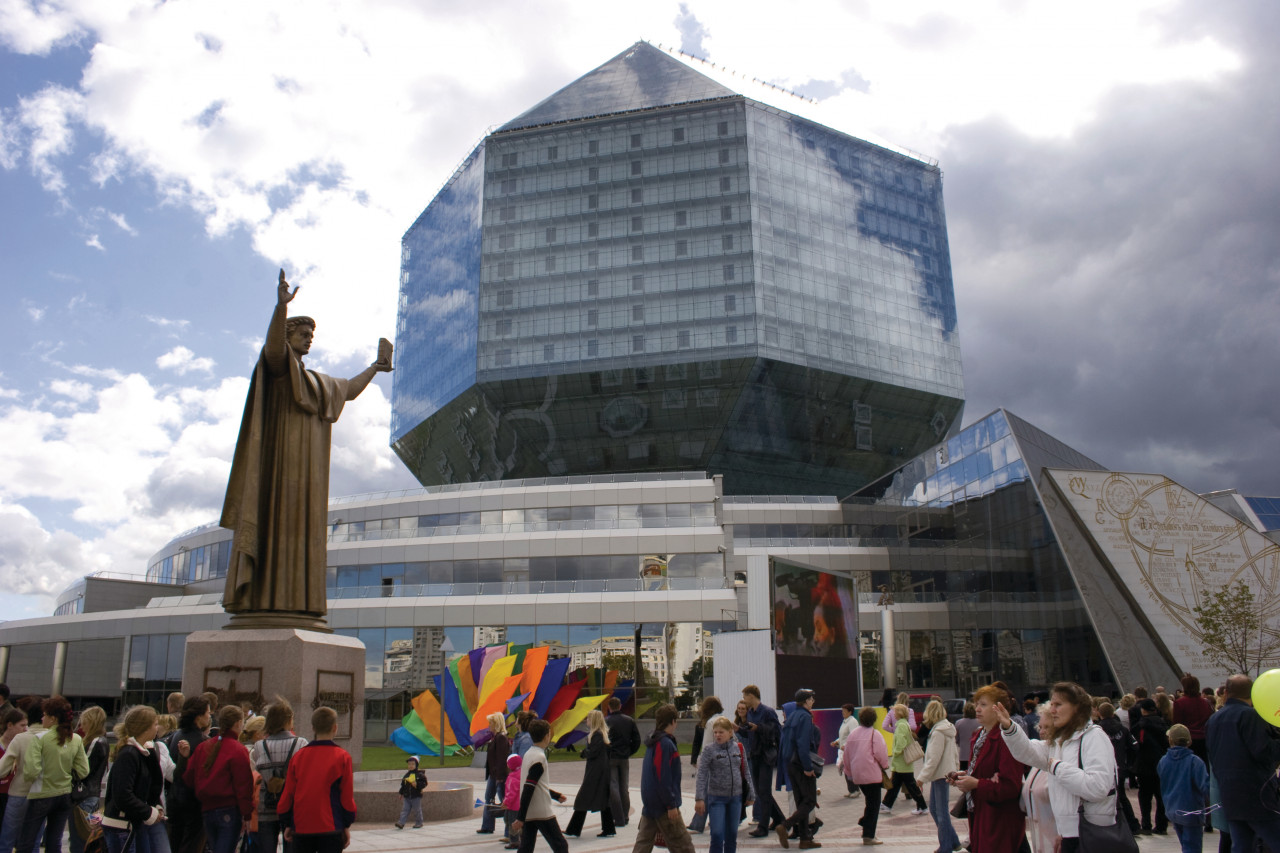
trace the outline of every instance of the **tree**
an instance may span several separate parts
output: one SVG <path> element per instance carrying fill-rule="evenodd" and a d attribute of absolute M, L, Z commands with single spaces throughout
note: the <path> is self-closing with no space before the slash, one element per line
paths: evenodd
<path fill-rule="evenodd" d="M 1225 585 L 1220 589 L 1205 596 L 1202 604 L 1192 607 L 1207 657 L 1228 672 L 1258 675 L 1264 663 L 1273 661 L 1280 653 L 1280 637 L 1274 628 L 1263 624 L 1251 590 L 1239 580 L 1234 586 Z"/>
<path fill-rule="evenodd" d="M 713 660 L 704 656 L 699 656 L 692 661 L 690 666 L 684 675 L 684 683 L 690 691 L 700 694 L 703 686 L 703 679 L 713 675 Z"/>
<path fill-rule="evenodd" d="M 636 667 L 634 654 L 617 654 L 607 653 L 602 656 L 600 667 L 606 670 L 618 670 L 620 679 L 630 679 L 636 677 Z M 645 667 L 643 678 L 645 688 L 653 688 L 659 686 L 658 677 Z"/>

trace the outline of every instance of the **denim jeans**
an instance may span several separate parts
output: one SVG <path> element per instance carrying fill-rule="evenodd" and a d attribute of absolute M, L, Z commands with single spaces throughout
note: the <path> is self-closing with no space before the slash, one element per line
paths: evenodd
<path fill-rule="evenodd" d="M 13 853 L 24 821 L 27 808 L 27 798 L 10 794 L 7 801 L 3 821 L 0 827 L 0 853 Z"/>
<path fill-rule="evenodd" d="M 238 809 L 233 807 L 224 807 L 203 812 L 203 820 L 207 844 L 211 853 L 235 853 L 242 829 L 242 819 Z"/>
<path fill-rule="evenodd" d="M 1184 825 L 1174 823 L 1173 827 L 1180 844 L 1182 853 L 1202 853 L 1203 841 L 1203 825 Z"/>
<path fill-rule="evenodd" d="M 260 814 L 257 834 L 257 841 L 258 853 L 276 853 L 280 846 L 280 841 L 282 830 L 278 820 L 265 820 Z M 286 840 L 283 844 L 283 853 L 293 853 L 293 843 Z"/>
<path fill-rule="evenodd" d="M 491 777 L 486 780 L 484 802 L 484 808 L 482 809 L 481 830 L 487 832 L 492 832 L 495 828 L 497 812 L 490 807 L 495 801 L 502 780 Z"/>
<path fill-rule="evenodd" d="M 152 825 L 134 824 L 130 829 L 124 830 L 103 826 L 104 840 L 108 853 L 170 853 L 168 836 L 163 822 L 158 821 Z"/>
<path fill-rule="evenodd" d="M 414 827 L 420 827 L 423 823 L 422 802 L 423 798 L 420 795 L 415 797 L 402 797 L 402 806 L 397 824 L 403 826 L 408 823 L 410 816 L 414 817 Z M 486 810 L 490 807 L 486 806 Z"/>
<path fill-rule="evenodd" d="M 22 822 L 22 829 L 18 836 L 17 850 L 30 852 L 36 849 L 40 833 L 43 826 L 44 838 L 44 848 L 47 853 L 61 853 L 63 837 L 70 814 L 71 803 L 69 793 L 45 798 L 28 798 L 25 818 Z"/>
<path fill-rule="evenodd" d="M 938 839 L 938 853 L 951 853 L 960 843 L 951 821 L 951 816 L 949 810 L 949 800 L 950 786 L 945 778 L 933 780 L 930 784 L 928 803 L 929 812 L 937 827 Z"/>
<path fill-rule="evenodd" d="M 93 815 L 96 810 L 99 803 L 99 797 L 89 797 L 79 802 L 71 804 L 73 808 L 77 808 L 87 817 Z M 84 842 L 80 837 L 76 830 L 74 822 L 71 822 L 69 836 L 70 853 L 84 853 Z"/>
<path fill-rule="evenodd" d="M 710 829 L 710 853 L 735 853 L 738 828 L 741 815 L 741 797 L 715 796 L 708 796 L 706 802 L 706 811 Z"/>

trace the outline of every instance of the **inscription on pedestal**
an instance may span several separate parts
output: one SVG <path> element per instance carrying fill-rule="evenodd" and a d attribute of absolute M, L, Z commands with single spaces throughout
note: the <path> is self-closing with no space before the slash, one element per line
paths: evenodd
<path fill-rule="evenodd" d="M 354 677 L 352 673 L 326 670 L 317 670 L 315 697 L 311 704 L 313 709 L 326 706 L 334 709 L 338 715 L 338 731 L 335 739 L 343 740 L 352 738 L 352 719 L 354 707 L 353 697 L 354 693 Z"/>
<path fill-rule="evenodd" d="M 262 667 L 239 667 L 232 664 L 220 667 L 206 667 L 204 671 L 204 691 L 217 694 L 219 706 L 228 705 L 247 706 L 257 713 L 261 713 L 266 705 L 262 692 Z"/>

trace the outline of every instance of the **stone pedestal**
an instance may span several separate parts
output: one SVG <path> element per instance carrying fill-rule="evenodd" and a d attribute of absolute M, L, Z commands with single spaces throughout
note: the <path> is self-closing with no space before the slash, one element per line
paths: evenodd
<path fill-rule="evenodd" d="M 194 632 L 187 637 L 183 677 L 183 692 L 189 697 L 206 691 L 218 694 L 220 704 L 248 705 L 258 713 L 278 695 L 288 700 L 294 709 L 296 734 L 314 739 L 311 721 L 312 710 L 326 705 L 338 711 L 338 733 L 335 741 L 351 753 L 355 769 L 360 767 L 364 729 L 364 694 L 365 646 L 356 638 L 291 628 L 244 629 Z"/>

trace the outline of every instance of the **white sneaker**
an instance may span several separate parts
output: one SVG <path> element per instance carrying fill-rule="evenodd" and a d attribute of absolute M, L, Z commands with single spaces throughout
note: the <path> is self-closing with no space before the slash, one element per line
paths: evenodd
<path fill-rule="evenodd" d="M 910 812 L 911 815 L 916 816 L 927 814 L 928 812 L 927 808 L 917 808 Z"/>
<path fill-rule="evenodd" d="M 885 814 L 891 813 L 891 807 L 887 806 L 883 802 L 880 806 L 880 812 Z"/>

